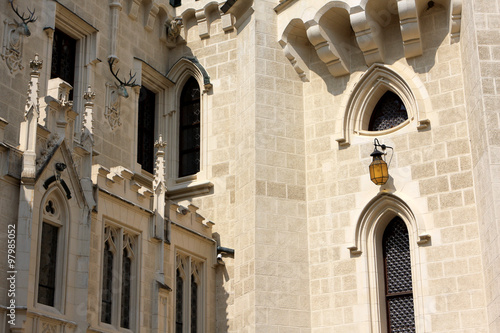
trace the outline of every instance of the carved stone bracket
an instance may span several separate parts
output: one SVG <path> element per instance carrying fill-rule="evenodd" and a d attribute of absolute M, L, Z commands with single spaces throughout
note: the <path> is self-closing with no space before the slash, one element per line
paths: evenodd
<path fill-rule="evenodd" d="M 423 54 L 418 11 L 416 0 L 400 0 L 397 2 L 399 15 L 401 32 L 403 41 L 403 45 L 406 58 L 409 58 L 421 55 Z"/>
<path fill-rule="evenodd" d="M 329 71 L 332 75 L 336 77 L 345 75 L 350 73 L 346 65 L 345 66 L 346 61 L 342 59 L 334 44 L 326 35 L 322 33 L 321 28 L 316 22 L 308 22 L 309 27 L 306 32 L 309 40 L 314 47 L 319 57 L 326 65 Z"/>
<path fill-rule="evenodd" d="M 360 48 L 363 53 L 366 62 L 369 67 L 371 64 L 378 62 L 384 63 L 382 51 L 383 49 L 380 37 L 375 28 L 378 27 L 378 32 L 381 29 L 378 25 L 375 20 L 369 18 L 367 12 L 362 10 L 356 12 L 352 12 L 350 15 L 351 24 L 356 36 L 356 39 Z"/>

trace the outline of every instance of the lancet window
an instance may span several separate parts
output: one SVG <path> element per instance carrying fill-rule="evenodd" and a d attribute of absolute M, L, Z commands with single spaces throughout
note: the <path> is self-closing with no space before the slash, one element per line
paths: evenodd
<path fill-rule="evenodd" d="M 119 327 L 133 330 L 135 322 L 135 314 L 131 306 L 136 298 L 137 280 L 137 237 L 119 228 L 115 228 L 111 226 L 106 226 L 104 233 L 104 241 L 102 283 L 101 306 L 101 322 L 115 327 Z"/>
<path fill-rule="evenodd" d="M 415 318 L 414 314 L 412 278 L 410 252 L 408 230 L 405 224 L 401 218 L 395 217 L 386 228 L 383 237 L 383 249 L 384 261 L 385 283 L 386 313 L 388 322 L 387 326 L 389 332 L 415 332 Z"/>

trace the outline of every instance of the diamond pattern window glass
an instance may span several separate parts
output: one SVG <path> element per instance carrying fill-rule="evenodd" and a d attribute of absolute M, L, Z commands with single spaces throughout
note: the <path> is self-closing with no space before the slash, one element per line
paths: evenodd
<path fill-rule="evenodd" d="M 186 83 L 181 93 L 180 106 L 179 141 L 179 177 L 182 177 L 195 174 L 200 170 L 200 88 L 195 78 L 191 77 Z"/>
<path fill-rule="evenodd" d="M 408 119 L 408 116 L 406 108 L 400 97 L 391 91 L 387 91 L 381 98 L 376 105 L 371 116 L 369 124 L 369 131 L 380 131 L 389 129 L 395 127 L 403 122 Z"/>
<path fill-rule="evenodd" d="M 383 237 L 383 248 L 385 277 L 386 307 L 389 332 L 400 333 L 415 332 L 415 325 L 413 301 L 412 282 L 410 252 L 408 231 L 405 224 L 400 217 L 396 217 L 390 222 L 385 231 Z"/>

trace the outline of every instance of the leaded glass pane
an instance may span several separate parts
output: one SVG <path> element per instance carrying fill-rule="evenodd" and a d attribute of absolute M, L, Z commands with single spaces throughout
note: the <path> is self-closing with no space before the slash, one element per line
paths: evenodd
<path fill-rule="evenodd" d="M 40 255 L 39 277 L 38 292 L 38 302 L 50 306 L 54 306 L 56 277 L 57 259 L 58 227 L 52 225 L 44 222 L 42 225 L 42 231 Z"/>
<path fill-rule="evenodd" d="M 183 329 L 183 281 L 180 270 L 178 269 L 177 268 L 176 275 L 176 333 L 182 333 Z"/>
<path fill-rule="evenodd" d="M 105 323 L 111 324 L 112 310 L 112 282 L 113 260 L 113 253 L 108 242 L 106 242 L 104 247 L 103 266 L 103 275 L 102 292 L 101 315 L 101 321 Z"/>
<path fill-rule="evenodd" d="M 389 317 L 390 325 L 390 332 L 398 333 L 415 332 L 415 325 L 413 305 L 413 295 L 406 295 L 398 297 L 389 298 L 387 302 L 388 310 L 390 318 Z"/>
<path fill-rule="evenodd" d="M 402 123 L 409 118 L 404 104 L 397 94 L 392 93 L 394 92 L 387 91 L 381 98 L 375 107 L 371 116 L 369 126 L 369 131 L 380 131 L 389 129 L 394 127 Z"/>
<path fill-rule="evenodd" d="M 154 92 L 142 86 L 140 90 L 139 103 L 138 132 L 137 163 L 141 164 L 143 169 L 153 174 L 154 164 L 155 116 L 155 112 L 156 96 Z"/>
<path fill-rule="evenodd" d="M 396 217 L 389 224 L 384 232 L 383 241 L 383 247 L 386 289 L 387 311 L 389 332 L 415 332 L 412 286 L 411 264 L 408 229 L 400 217 Z"/>
<path fill-rule="evenodd" d="M 179 177 L 181 177 L 197 173 L 200 169 L 200 90 L 197 82 L 192 76 L 185 85 L 181 94 L 181 102 L 179 126 Z"/>
<path fill-rule="evenodd" d="M 130 313 L 130 304 L 131 290 L 130 286 L 131 278 L 131 268 L 132 262 L 128 255 L 129 254 L 127 248 L 123 249 L 122 268 L 122 279 L 121 302 L 121 319 L 120 326 L 126 328 L 130 328 L 130 323 L 129 319 Z"/>
<path fill-rule="evenodd" d="M 195 281 L 195 276 L 192 276 L 191 281 L 191 333 L 196 333 L 197 331 L 198 309 L 198 286 L 196 282 Z"/>
<path fill-rule="evenodd" d="M 394 293 L 412 291 L 412 284 L 411 267 L 410 252 L 408 238 L 408 231 L 402 219 L 396 218 L 390 224 L 387 228 L 384 236 L 384 255 L 386 262 L 387 286 L 387 293 Z"/>

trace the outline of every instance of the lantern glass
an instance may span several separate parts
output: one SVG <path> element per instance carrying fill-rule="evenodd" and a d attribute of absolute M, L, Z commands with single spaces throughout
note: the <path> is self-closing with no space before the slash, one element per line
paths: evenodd
<path fill-rule="evenodd" d="M 371 181 L 377 185 L 382 185 L 386 183 L 389 177 L 388 172 L 388 168 L 387 164 L 382 158 L 380 155 L 374 155 L 376 156 L 371 155 L 373 156 L 373 160 L 369 167 Z"/>

